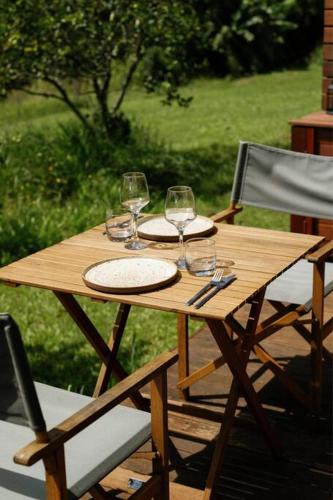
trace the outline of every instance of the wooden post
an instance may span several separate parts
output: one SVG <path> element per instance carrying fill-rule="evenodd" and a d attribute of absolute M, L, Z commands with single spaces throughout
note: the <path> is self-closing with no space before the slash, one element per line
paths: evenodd
<path fill-rule="evenodd" d="M 327 110 L 328 101 L 327 96 L 328 92 L 327 91 L 329 85 L 333 83 L 333 0 L 325 0 L 324 7 L 324 22 L 323 45 L 323 68 L 322 91 L 322 109 Z"/>
<path fill-rule="evenodd" d="M 321 404 L 322 367 L 322 359 L 323 355 L 322 342 L 323 315 L 324 309 L 324 278 L 325 262 L 313 263 L 313 292 L 312 315 L 311 342 L 311 355 L 312 369 L 311 390 L 312 404 L 313 410 L 316 415 L 320 414 Z"/>

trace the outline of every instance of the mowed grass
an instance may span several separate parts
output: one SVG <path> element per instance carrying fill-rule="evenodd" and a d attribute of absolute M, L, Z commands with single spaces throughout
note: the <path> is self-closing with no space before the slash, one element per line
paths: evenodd
<path fill-rule="evenodd" d="M 124 110 L 138 126 L 147 130 L 149 134 L 173 152 L 191 152 L 199 155 L 204 164 L 206 157 L 222 167 L 213 171 L 203 168 L 202 190 L 196 191 L 199 213 L 209 214 L 227 207 L 232 173 L 232 166 L 235 162 L 239 140 L 250 140 L 289 148 L 290 140 L 289 120 L 320 109 L 320 92 L 321 66 L 314 62 L 307 70 L 282 72 L 234 80 L 203 79 L 194 81 L 183 89 L 183 94 L 193 96 L 193 101 L 189 108 L 168 107 L 161 104 L 161 95 L 148 95 L 137 89 L 133 89 L 126 100 Z M 16 289 L 0 286 L 1 310 L 11 312 L 23 330 L 35 377 L 40 380 L 87 393 L 91 392 L 98 372 L 99 364 L 95 354 L 77 328 L 51 292 L 22 287 Z M 121 362 L 131 371 L 164 350 L 176 346 L 176 317 L 172 314 L 133 308 L 120 353 Z M 15 96 L 1 104 L 0 125 L 2 132 L 18 136 L 29 129 L 41 129 L 47 134 L 53 134 L 59 124 L 71 120 L 71 114 L 59 103 L 55 101 Z M 97 212 L 94 207 L 94 198 L 98 198 L 98 190 L 94 187 L 98 181 L 97 177 L 86 185 L 91 186 L 89 195 L 86 199 L 78 197 L 68 200 L 62 208 L 42 205 L 41 210 L 50 210 L 49 217 L 57 217 L 62 228 L 61 235 L 70 235 L 73 230 L 73 220 L 82 217 L 82 229 L 85 223 L 102 222 L 95 219 Z M 238 218 L 238 223 L 288 230 L 289 216 L 247 208 Z M 117 308 L 115 304 L 99 304 L 80 298 L 80 302 L 107 340 Z M 162 210 L 163 199 L 155 199 L 149 208 L 154 211 Z M 224 187 L 220 195 L 216 193 L 216 183 Z M 177 179 L 170 178 L 170 184 L 177 184 Z M 127 167 L 131 170 L 137 169 L 134 164 Z M 88 210 L 91 216 L 84 217 Z"/>
<path fill-rule="evenodd" d="M 199 149 L 233 145 L 240 140 L 263 142 L 286 146 L 290 144 L 290 131 L 289 120 L 320 109 L 321 103 L 321 66 L 314 62 L 307 71 L 286 71 L 235 80 L 221 79 L 197 80 L 182 90 L 185 96 L 194 96 L 191 105 L 186 109 L 177 107 L 159 106 L 159 96 L 148 96 L 140 92 L 133 92 L 125 104 L 125 110 L 142 124 L 156 131 L 163 140 L 177 150 Z"/>

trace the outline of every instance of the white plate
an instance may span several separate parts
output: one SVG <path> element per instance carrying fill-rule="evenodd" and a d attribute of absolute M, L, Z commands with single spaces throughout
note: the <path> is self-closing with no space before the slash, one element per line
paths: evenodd
<path fill-rule="evenodd" d="M 149 291 L 167 284 L 175 279 L 178 272 L 175 264 L 166 260 L 142 257 L 125 257 L 99 262 L 88 267 L 83 274 L 83 279 L 86 285 L 94 289 L 105 292 L 124 293 L 132 293 L 144 291 Z"/>
<path fill-rule="evenodd" d="M 164 216 L 153 216 L 142 220 L 139 224 L 138 231 L 139 236 L 146 239 L 158 241 L 178 241 L 179 236 L 176 227 L 167 221 Z M 184 234 L 185 239 L 196 237 L 204 236 L 210 233 L 214 228 L 214 224 L 212 220 L 203 216 L 197 216 L 193 221 L 186 226 Z"/>

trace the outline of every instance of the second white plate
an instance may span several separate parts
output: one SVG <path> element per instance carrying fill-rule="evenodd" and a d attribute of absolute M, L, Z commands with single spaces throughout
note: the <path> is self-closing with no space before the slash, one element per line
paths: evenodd
<path fill-rule="evenodd" d="M 157 241 L 178 241 L 179 236 L 176 227 L 167 221 L 164 216 L 153 216 L 144 219 L 139 223 L 138 230 L 139 236 L 146 239 Z M 196 237 L 205 236 L 211 233 L 214 228 L 214 224 L 212 220 L 203 216 L 198 216 L 185 228 L 184 237 L 186 239 Z"/>

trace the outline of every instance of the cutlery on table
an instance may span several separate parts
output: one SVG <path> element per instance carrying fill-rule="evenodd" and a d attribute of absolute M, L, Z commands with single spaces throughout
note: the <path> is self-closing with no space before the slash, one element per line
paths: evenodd
<path fill-rule="evenodd" d="M 235 277 L 234 273 L 223 278 L 223 275 L 224 271 L 220 269 L 216 270 L 211 280 L 203 287 L 192 297 L 186 302 L 186 305 L 191 305 L 195 302 L 211 288 L 219 285 L 226 282 L 226 284 L 228 284 L 230 280 L 231 277 Z"/>
<path fill-rule="evenodd" d="M 233 273 L 223 278 L 217 283 L 214 284 L 215 288 L 200 301 L 196 304 L 193 306 L 197 309 L 201 308 L 204 304 L 205 304 L 223 288 L 224 288 L 236 279 L 236 275 Z"/>
<path fill-rule="evenodd" d="M 191 305 L 205 293 L 212 287 L 221 280 L 221 279 L 223 275 L 223 270 L 221 269 L 216 269 L 216 270 L 213 276 L 209 282 L 203 287 L 192 297 L 185 303 L 185 305 Z"/>

